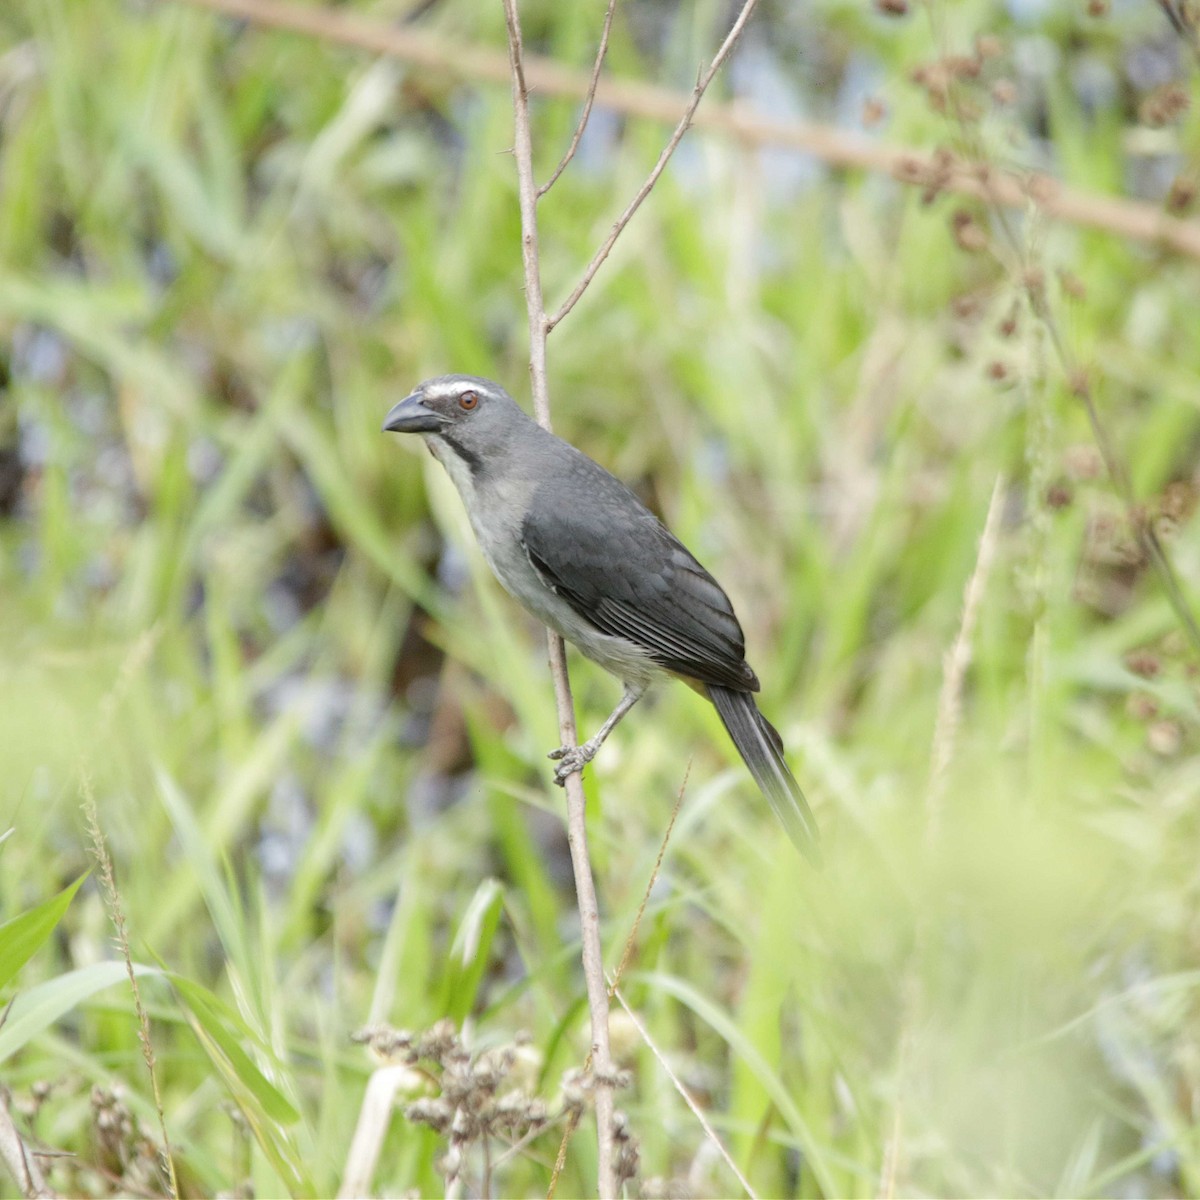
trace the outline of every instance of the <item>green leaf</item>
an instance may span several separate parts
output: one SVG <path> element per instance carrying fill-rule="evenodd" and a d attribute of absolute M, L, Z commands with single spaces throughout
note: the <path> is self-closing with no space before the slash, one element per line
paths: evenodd
<path fill-rule="evenodd" d="M 444 980 L 442 1010 L 457 1023 L 461 1023 L 474 1006 L 480 985 L 489 960 L 490 950 L 503 908 L 504 898 L 503 887 L 494 879 L 487 879 L 480 884 L 471 900 L 455 935 Z"/>
<path fill-rule="evenodd" d="M 217 1050 L 225 1062 L 214 1056 L 214 1062 L 229 1079 L 231 1071 L 239 1091 L 242 1087 L 252 1096 L 267 1117 L 281 1124 L 292 1124 L 299 1120 L 299 1114 L 283 1095 L 265 1076 L 242 1047 L 240 1039 L 257 1040 L 236 1014 L 215 995 L 201 985 L 177 975 L 171 975 L 170 980 L 177 990 L 207 1043 L 206 1048 Z"/>
<path fill-rule="evenodd" d="M 314 1182 L 301 1166 L 303 1157 L 283 1127 L 298 1122 L 301 1116 L 290 1102 L 266 1077 L 243 1047 L 242 1039 L 257 1040 L 241 1019 L 215 995 L 201 985 L 177 975 L 171 975 L 170 979 L 186 1009 L 192 1029 L 245 1118 L 265 1156 L 293 1195 L 314 1196 L 317 1192 Z"/>
<path fill-rule="evenodd" d="M 18 994 L 7 1011 L 7 1019 L 0 1030 L 0 1064 L 5 1061 L 71 1009 L 101 990 L 128 979 L 125 964 L 119 960 L 93 964 L 62 975 Z M 134 975 L 161 975 L 159 968 L 134 963 Z"/>
<path fill-rule="evenodd" d="M 0 988 L 5 987 L 48 938 L 66 911 L 71 901 L 87 875 L 86 873 L 52 899 L 0 925 Z"/>

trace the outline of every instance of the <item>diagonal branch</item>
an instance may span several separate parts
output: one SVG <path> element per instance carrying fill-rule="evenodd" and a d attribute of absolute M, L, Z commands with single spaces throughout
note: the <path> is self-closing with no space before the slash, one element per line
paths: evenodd
<path fill-rule="evenodd" d="M 615 1196 L 613 1097 L 614 1072 L 609 1040 L 609 1003 L 603 963 L 599 911 L 586 837 L 586 803 L 579 771 L 566 777 L 568 839 L 573 866 L 581 931 L 582 955 L 591 1023 L 595 1113 L 597 1124 L 597 1189 L 602 1200 Z M 537 191 L 533 176 L 531 131 L 521 32 L 515 0 L 503 0 L 508 34 L 514 110 L 514 141 L 522 231 L 522 251 L 530 342 L 530 366 L 535 412 L 540 425 L 551 427 L 546 370 L 546 337 L 548 330 L 541 289 L 537 218 Z M 558 634 L 548 630 L 548 645 L 562 744 L 573 748 L 577 743 L 576 721 L 563 641 Z"/>
<path fill-rule="evenodd" d="M 708 104 L 694 114 L 694 126 L 733 137 L 746 147 L 776 146 L 808 154 L 835 168 L 889 174 L 904 184 L 971 196 L 1003 207 L 1026 211 L 1032 206 L 1042 215 L 1200 259 L 1200 221 L 1169 215 L 1161 205 L 1073 188 L 1044 173 L 1007 170 L 977 162 L 946 160 L 944 153 L 888 144 L 826 124 L 773 117 L 740 105 Z M 289 0 L 180 0 L 187 4 L 260 26 L 286 30 L 388 57 L 475 82 L 512 84 L 507 55 L 405 26 L 393 26 L 318 5 L 299 5 Z M 600 78 L 594 100 L 617 113 L 668 123 L 677 119 L 684 97 L 671 89 L 640 81 Z M 522 58 L 527 85 L 542 95 L 581 100 L 591 84 L 584 73 L 531 54 Z"/>
<path fill-rule="evenodd" d="M 576 304 L 590 284 L 620 235 L 655 185 L 690 125 L 707 88 L 736 43 L 756 6 L 757 0 L 745 0 L 740 13 L 709 66 L 700 76 L 694 88 L 688 105 L 650 174 L 628 206 L 614 224 L 608 235 L 586 268 L 578 284 L 555 314 L 546 319 L 547 333 L 559 324 Z"/>
<path fill-rule="evenodd" d="M 671 1066 L 666 1056 L 656 1043 L 646 1026 L 633 1010 L 614 981 L 612 991 L 637 1031 L 689 1109 L 696 1118 L 705 1134 L 750 1200 L 758 1200 L 757 1194 L 722 1142 L 704 1113 Z"/>
<path fill-rule="evenodd" d="M 36 1154 L 31 1151 L 17 1129 L 11 1114 L 10 1098 L 6 1089 L 0 1086 L 0 1156 L 15 1180 L 21 1197 L 53 1197 L 59 1195 L 48 1187 Z"/>
<path fill-rule="evenodd" d="M 593 71 L 581 114 L 569 146 L 559 164 L 546 182 L 537 188 L 538 199 L 550 190 L 574 157 L 586 128 L 592 109 L 603 63 L 607 51 L 610 32 L 617 0 L 609 0 Z"/>
<path fill-rule="evenodd" d="M 1185 0 L 1158 0 L 1159 6 L 1176 33 L 1189 47 L 1199 62 L 1200 60 L 1200 20 L 1188 6 Z"/>

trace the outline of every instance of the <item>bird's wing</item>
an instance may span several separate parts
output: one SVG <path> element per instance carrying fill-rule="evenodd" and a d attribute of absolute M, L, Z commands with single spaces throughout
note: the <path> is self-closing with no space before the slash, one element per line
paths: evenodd
<path fill-rule="evenodd" d="M 719 684 L 739 691 L 758 690 L 758 680 L 744 659 L 744 633 L 722 588 L 679 541 L 624 486 L 599 468 L 576 479 L 575 504 L 554 506 L 541 488 L 536 492 L 523 523 L 521 540 L 530 562 L 546 584 L 600 632 L 632 642 L 664 669 L 707 684 Z"/>

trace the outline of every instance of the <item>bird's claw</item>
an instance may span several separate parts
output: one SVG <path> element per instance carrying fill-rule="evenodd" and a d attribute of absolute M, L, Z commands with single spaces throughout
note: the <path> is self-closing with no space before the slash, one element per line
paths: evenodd
<path fill-rule="evenodd" d="M 561 747 L 549 753 L 548 757 L 552 760 L 557 760 L 559 764 L 554 771 L 554 782 L 561 787 L 565 787 L 566 781 L 569 776 L 581 770 L 591 759 L 594 753 L 587 745 L 573 748 Z"/>

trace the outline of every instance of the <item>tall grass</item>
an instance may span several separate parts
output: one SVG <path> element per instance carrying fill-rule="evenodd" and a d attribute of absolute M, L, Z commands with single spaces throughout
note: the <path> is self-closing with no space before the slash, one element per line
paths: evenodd
<path fill-rule="evenodd" d="M 610 965 L 632 927 L 687 763 L 691 780 L 622 990 L 760 1195 L 1197 1193 L 1198 660 L 1144 557 L 1026 281 L 1041 271 L 1052 315 L 1190 597 L 1200 596 L 1195 526 L 1200 379 L 1196 264 L 1021 215 L 1008 242 L 986 206 L 968 208 L 985 248 L 955 241 L 956 200 L 808 166 L 694 134 L 586 297 L 550 341 L 556 428 L 638 487 L 733 594 L 764 693 L 824 830 L 827 866 L 816 873 L 790 852 L 707 707 L 683 688 L 664 690 L 616 735 L 585 776 Z M 0 445 L 20 477 L 0 516 L 1 916 L 38 910 L 90 866 L 79 773 L 90 778 L 149 1018 L 163 1109 L 183 1193 L 331 1194 L 338 1188 L 374 1061 L 349 1035 L 371 1021 L 421 1033 L 451 1015 L 473 1054 L 528 1038 L 507 1081 L 557 1112 L 588 1047 L 569 866 L 545 753 L 557 740 L 542 638 L 492 581 L 441 469 L 377 430 L 386 407 L 425 375 L 482 371 L 524 396 L 523 308 L 509 95 L 167 4 L 19 0 L 0 9 Z M 974 0 L 893 19 L 837 2 L 765 14 L 742 85 L 762 99 L 771 80 L 816 114 L 857 124 L 862 93 L 885 100 L 884 138 L 981 147 L 997 162 L 1047 160 L 1075 186 L 1118 192 L 1196 166 L 1200 116 L 1149 134 L 1135 116 L 1155 54 L 1195 97 L 1195 77 L 1151 5 L 1095 19 L 1052 6 L 1018 19 Z M 153 1093 L 99 886 L 89 879 L 48 936 L 64 900 L 21 928 L 45 931 L 31 959 L 0 958 L 13 1008 L 0 1032 L 0 1076 L 28 1142 L 72 1152 L 43 1166 L 64 1193 L 164 1191 Z M 657 154 L 664 131 L 603 115 L 544 209 L 544 268 L 549 301 L 559 298 Z M 736 1188 L 652 1052 L 618 1016 L 624 1108 L 650 1186 L 723 1196 Z M 722 13 L 702 5 L 633 5 L 614 24 L 611 71 L 687 85 Z M 927 818 L 943 671 L 997 479 L 1002 503 L 934 827 Z M 371 1184 L 377 1192 L 438 1193 L 447 1138 L 395 1115 Z M 909 78 L 932 55 L 970 52 L 978 33 L 999 36 L 1002 52 L 958 98 L 984 105 L 968 130 Z M 589 63 L 604 5 L 526 5 L 530 46 L 577 65 Z M 562 1119 L 492 1171 L 498 1194 L 544 1193 L 563 1127 Z M 444 0 L 422 19 L 449 36 L 503 47 L 502 9 Z M 575 681 L 585 730 L 608 712 L 616 685 L 582 663 Z M 547 101 L 534 113 L 548 171 L 570 135 L 572 107 Z M 570 1145 L 559 1195 L 589 1194 L 595 1170 L 584 1124 Z M 426 1098 L 441 1067 L 425 1058 L 402 1098 Z M 465 1189 L 476 1192 L 486 1165 L 477 1145 L 465 1157 Z M 1017 101 L 999 105 L 989 89 L 1010 78 Z"/>

